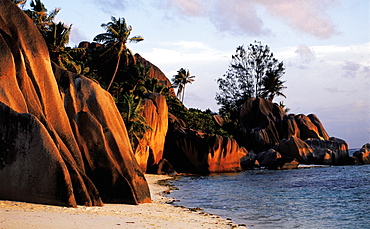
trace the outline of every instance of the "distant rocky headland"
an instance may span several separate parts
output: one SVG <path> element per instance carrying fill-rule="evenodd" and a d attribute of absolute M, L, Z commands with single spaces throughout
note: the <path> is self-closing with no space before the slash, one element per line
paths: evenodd
<path fill-rule="evenodd" d="M 238 117 L 242 127 L 234 137 L 209 134 L 204 131 L 190 128 L 187 123 L 169 112 L 169 107 L 164 96 L 159 93 L 146 93 L 141 113 L 150 128 L 140 140 L 135 150 L 131 146 L 126 127 L 111 95 L 96 82 L 86 77 L 64 70 L 51 61 L 45 41 L 29 17 L 10 1 L 0 0 L 0 182 L 0 199 L 13 200 L 75 207 L 79 205 L 94 206 L 102 206 L 104 202 L 136 204 L 150 202 L 150 192 L 143 173 L 166 174 L 182 173 L 203 174 L 240 171 L 244 169 L 264 168 L 275 169 L 294 169 L 300 164 L 355 165 L 370 163 L 370 144 L 365 145 L 350 157 L 346 140 L 329 136 L 319 118 L 313 114 L 287 114 L 277 104 L 261 98 L 246 100 Z M 171 83 L 158 67 L 136 54 L 135 60 L 151 68 L 150 77 L 157 79 L 164 85 L 170 86 Z M 219 126 L 225 125 L 222 116 L 213 115 L 214 122 Z M 86 48 L 97 48 L 86 41 L 80 45 Z"/>

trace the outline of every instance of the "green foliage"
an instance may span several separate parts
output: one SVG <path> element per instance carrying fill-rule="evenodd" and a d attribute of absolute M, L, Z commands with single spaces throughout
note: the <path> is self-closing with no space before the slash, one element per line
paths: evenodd
<path fill-rule="evenodd" d="M 279 62 L 273 55 L 268 46 L 264 46 L 259 42 L 255 41 L 255 43 L 249 45 L 246 50 L 243 46 L 239 46 L 232 58 L 229 68 L 222 78 L 221 76 L 217 81 L 219 85 L 220 92 L 216 94 L 216 100 L 220 106 L 221 104 L 223 112 L 230 113 L 232 116 L 239 111 L 242 104 L 249 98 L 264 98 L 272 100 L 277 95 L 286 96 L 281 92 L 285 87 L 280 79 L 284 73 L 284 67 L 283 62 Z"/>
<path fill-rule="evenodd" d="M 136 99 L 132 94 L 122 93 L 116 100 L 116 104 L 120 112 L 126 127 L 132 148 L 135 150 L 139 142 L 139 140 L 143 138 L 146 131 L 151 129 L 150 126 L 146 125 L 146 121 L 144 117 L 140 114 L 143 108 L 143 106 L 141 98 Z"/>
<path fill-rule="evenodd" d="M 176 97 L 172 95 L 168 95 L 170 96 L 166 96 L 166 101 L 168 106 L 169 112 L 178 118 L 185 120 L 186 115 L 188 111 L 187 109 L 180 100 Z"/>
<path fill-rule="evenodd" d="M 187 124 L 189 128 L 198 130 L 202 130 L 209 134 L 214 135 L 221 135 L 225 136 L 230 135 L 225 131 L 221 128 L 221 127 L 217 125 L 212 116 L 216 114 L 211 112 L 211 110 L 207 109 L 206 111 L 202 111 L 198 109 L 192 108 L 190 108 L 186 114 L 184 120 Z"/>

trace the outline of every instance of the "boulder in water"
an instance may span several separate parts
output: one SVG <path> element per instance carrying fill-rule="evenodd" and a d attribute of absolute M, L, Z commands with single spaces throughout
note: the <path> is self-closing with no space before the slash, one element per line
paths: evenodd
<path fill-rule="evenodd" d="M 361 149 L 353 154 L 354 158 L 355 156 L 361 164 L 370 164 L 370 143 L 366 143 L 368 144 L 363 145 Z"/>

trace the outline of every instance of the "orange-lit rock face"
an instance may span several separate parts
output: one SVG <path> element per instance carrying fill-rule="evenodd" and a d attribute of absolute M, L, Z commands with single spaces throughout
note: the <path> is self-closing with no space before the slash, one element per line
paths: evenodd
<path fill-rule="evenodd" d="M 329 140 L 330 136 L 329 136 L 321 122 L 318 117 L 314 114 L 310 114 L 307 116 L 311 122 L 312 123 L 315 125 L 318 131 L 318 135 L 324 140 Z"/>
<path fill-rule="evenodd" d="M 168 133 L 166 137 L 164 158 L 169 161 L 176 171 L 182 173 L 195 173 L 202 174 L 240 171 L 241 169 L 240 161 L 247 153 L 246 149 L 239 146 L 235 140 L 228 137 L 212 136 L 201 131 L 197 131 L 188 129 L 181 120 L 171 116 L 171 122 Z"/>
<path fill-rule="evenodd" d="M 94 205 L 102 205 L 103 201 L 127 203 L 135 203 L 150 202 L 149 189 L 132 152 L 124 124 L 110 95 L 91 80 L 51 66 L 47 49 L 43 39 L 30 19 L 16 6 L 9 0 L 0 0 L 0 137 L 1 141 L 0 154 L 0 179 L 8 185 L 0 185 L 0 198 L 50 204 L 73 206 L 80 204 L 89 206 Z"/>
<path fill-rule="evenodd" d="M 298 127 L 300 131 L 300 137 L 303 141 L 304 140 L 311 138 L 320 139 L 325 139 L 321 136 L 320 135 L 318 127 L 312 123 L 310 118 L 302 114 L 295 116 L 295 119 Z"/>
<path fill-rule="evenodd" d="M 208 158 L 207 160 L 208 162 L 208 168 L 209 172 L 213 173 L 222 172 L 232 172 L 241 170 L 240 167 L 240 159 L 245 156 L 248 152 L 244 148 L 239 146 L 235 140 L 227 137 L 217 136 L 217 135 L 210 138 L 213 139 L 207 142 L 211 143 L 209 146 Z"/>
<path fill-rule="evenodd" d="M 164 145 L 168 127 L 168 109 L 165 97 L 157 93 L 148 94 L 148 98 L 145 99 L 144 107 L 142 112 L 142 116 L 146 119 L 146 125 L 150 126 L 152 130 L 148 130 L 140 141 L 135 153 L 135 156 L 143 172 L 147 172 L 148 167 L 155 165 L 157 165 L 163 156 Z"/>
<path fill-rule="evenodd" d="M 292 136 L 289 140 L 283 139 L 285 140 L 282 140 L 278 146 L 278 147 L 277 151 L 281 153 L 282 155 L 295 158 L 300 163 L 308 164 L 312 163 L 313 157 L 314 157 L 313 153 L 313 149 L 306 143 L 300 139 Z"/>

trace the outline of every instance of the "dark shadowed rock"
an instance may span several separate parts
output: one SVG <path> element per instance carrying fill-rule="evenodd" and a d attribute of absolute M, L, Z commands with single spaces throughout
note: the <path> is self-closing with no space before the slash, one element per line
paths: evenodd
<path fill-rule="evenodd" d="M 277 169 L 282 168 L 286 161 L 280 154 L 280 153 L 273 149 L 268 149 L 270 150 L 264 151 L 259 153 L 257 157 L 257 161 L 258 161 L 260 166 L 265 167 L 266 167 L 269 169 Z"/>
<path fill-rule="evenodd" d="M 348 157 L 348 145 L 345 141 L 334 138 L 330 138 L 318 117 L 313 114 L 306 116 L 302 114 L 298 115 L 292 114 L 288 115 L 278 107 L 278 105 L 264 99 L 250 99 L 245 102 L 241 109 L 240 116 L 240 121 L 243 135 L 242 140 L 242 145 L 247 147 L 249 151 L 254 151 L 259 158 L 259 164 L 262 161 L 273 161 L 274 154 L 269 149 L 276 149 L 281 155 L 282 160 L 290 162 L 293 157 L 300 163 L 338 164 L 353 164 L 353 160 Z M 302 141 L 307 140 L 308 145 Z"/>
<path fill-rule="evenodd" d="M 248 153 L 244 148 L 239 146 L 235 140 L 228 137 L 224 137 L 216 135 L 212 136 L 201 131 L 189 130 L 182 121 L 171 115 L 169 129 L 169 131 L 166 137 L 164 158 L 169 161 L 177 172 L 184 173 L 197 173 L 204 174 L 222 172 L 233 172 L 241 170 L 240 159 Z"/>
<path fill-rule="evenodd" d="M 277 105 L 270 102 L 264 99 L 254 99 L 254 98 L 246 101 L 241 109 L 240 116 L 240 120 L 242 128 L 243 138 L 243 143 L 247 148 L 249 150 L 253 149 L 256 152 L 261 152 L 267 150 L 271 148 L 276 144 L 280 142 L 282 133 L 282 124 L 283 120 L 286 115 Z"/>
<path fill-rule="evenodd" d="M 361 164 L 370 164 L 370 143 L 366 143 L 368 144 L 363 145 L 361 149 L 353 154 L 353 156 L 357 158 Z"/>
<path fill-rule="evenodd" d="M 85 77 L 65 71 L 54 65 L 52 69 L 47 48 L 43 39 L 31 20 L 16 6 L 11 1 L 0 0 L 0 126 L 0 179 L 5 185 L 0 185 L 0 198 L 40 203 L 71 206 L 75 207 L 79 204 L 87 206 L 102 205 L 104 201 L 136 204 L 150 201 L 150 195 L 147 183 L 134 157 L 124 124 L 111 96 L 98 85 Z"/>
<path fill-rule="evenodd" d="M 303 140 L 310 139 L 308 138 L 320 139 L 324 140 L 324 139 L 320 134 L 318 127 L 313 123 L 312 123 L 310 118 L 302 114 L 298 115 L 296 115 L 295 118 L 297 125 L 300 131 L 300 138 Z M 318 119 L 314 121 L 319 121 Z"/>
<path fill-rule="evenodd" d="M 283 139 L 280 143 L 276 148 L 276 149 L 283 157 L 294 158 L 300 163 L 304 164 L 308 164 L 315 163 L 315 160 L 313 152 L 314 152 L 312 148 L 306 143 L 300 139 L 292 136 L 289 140 L 285 139 Z"/>
<path fill-rule="evenodd" d="M 247 154 L 240 159 L 240 163 L 243 170 L 255 169 L 253 168 L 258 167 L 259 167 L 257 159 L 257 154 L 256 154 L 252 151 L 248 151 Z"/>
<path fill-rule="evenodd" d="M 161 159 L 158 164 L 153 165 L 148 168 L 147 173 L 162 175 L 175 175 L 176 173 L 176 172 L 172 165 L 165 159 Z"/>
<path fill-rule="evenodd" d="M 315 162 L 315 163 L 320 164 L 338 165 L 339 164 L 348 164 L 349 160 L 348 144 L 343 140 L 336 138 L 330 138 L 329 140 L 311 139 L 305 140 L 305 142 L 309 145 L 310 145 L 314 152 Z"/>

